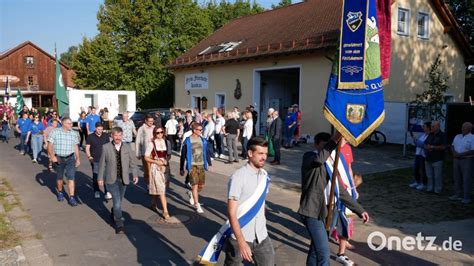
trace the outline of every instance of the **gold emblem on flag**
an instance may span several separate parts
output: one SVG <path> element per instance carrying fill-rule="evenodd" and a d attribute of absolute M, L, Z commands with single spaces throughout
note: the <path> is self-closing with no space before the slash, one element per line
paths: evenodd
<path fill-rule="evenodd" d="M 346 107 L 346 117 L 349 122 L 353 124 L 357 124 L 361 122 L 363 119 L 365 115 L 365 105 L 359 104 L 347 104 Z"/>

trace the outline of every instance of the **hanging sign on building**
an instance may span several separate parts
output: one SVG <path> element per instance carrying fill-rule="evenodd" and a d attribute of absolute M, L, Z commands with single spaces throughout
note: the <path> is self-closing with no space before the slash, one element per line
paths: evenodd
<path fill-rule="evenodd" d="M 191 74 L 185 75 L 185 90 L 202 89 L 208 89 L 208 73 L 197 73 L 195 74 Z"/>

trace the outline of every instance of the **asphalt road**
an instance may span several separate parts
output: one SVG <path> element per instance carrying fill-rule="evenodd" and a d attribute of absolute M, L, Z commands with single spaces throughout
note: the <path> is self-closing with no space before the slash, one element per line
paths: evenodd
<path fill-rule="evenodd" d="M 20 155 L 13 147 L 17 140 L 13 139 L 10 144 L 0 144 L 0 175 L 8 180 L 21 198 L 24 208 L 32 218 L 33 223 L 41 235 L 50 256 L 56 265 L 187 265 L 193 263 L 198 253 L 226 219 L 226 188 L 228 175 L 237 165 L 228 166 L 216 160 L 212 172 L 207 173 L 206 186 L 203 191 L 201 200 L 205 213 L 199 216 L 189 204 L 182 183 L 183 178 L 178 175 L 176 157 L 172 163 L 172 172 L 177 177 L 171 181 L 171 187 L 168 193 L 168 201 L 170 214 L 182 222 L 173 225 L 160 222 L 158 214 L 149 209 L 149 197 L 146 193 L 142 179 L 137 186 L 132 185 L 128 187 L 123 206 L 126 235 L 116 235 L 110 221 L 109 215 L 112 204 L 101 199 L 94 199 L 92 190 L 90 165 L 86 162 L 84 152 L 77 174 L 77 194 L 80 204 L 76 207 L 71 207 L 65 202 L 57 202 L 55 195 L 55 174 L 47 171 L 44 165 L 31 163 L 29 157 Z M 299 193 L 272 185 L 267 201 L 267 212 L 268 228 L 276 253 L 276 265 L 304 265 L 309 244 L 306 231 L 296 212 L 299 201 Z M 360 265 L 397 264 L 403 263 L 409 265 L 427 265 L 451 263 L 460 253 L 437 253 L 435 257 L 429 253 L 417 252 L 383 251 L 377 252 L 370 250 L 366 243 L 367 235 L 376 230 L 393 234 L 404 235 L 398 230 L 375 224 L 363 225 L 357 220 L 353 243 L 356 247 L 355 252 L 347 251 L 347 255 Z M 333 256 L 337 250 L 337 246 L 331 243 L 332 259 L 331 264 L 338 265 Z M 469 260 L 463 255 L 458 260 L 465 262 Z M 223 253 L 219 262 L 223 261 Z"/>

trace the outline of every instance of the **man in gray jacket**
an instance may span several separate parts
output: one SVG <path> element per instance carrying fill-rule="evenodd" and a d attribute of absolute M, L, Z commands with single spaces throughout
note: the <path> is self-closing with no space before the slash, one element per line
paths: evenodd
<path fill-rule="evenodd" d="M 330 265 L 329 261 L 330 253 L 328 239 L 328 235 L 325 229 L 325 221 L 328 213 L 326 204 L 325 193 L 324 191 L 329 181 L 329 177 L 324 164 L 330 156 L 332 151 L 337 147 L 337 143 L 341 137 L 340 133 L 336 131 L 332 137 L 327 133 L 319 133 L 314 137 L 315 151 L 306 152 L 303 156 L 303 161 L 301 170 L 302 180 L 302 192 L 300 200 L 300 207 L 298 211 L 304 224 L 308 231 L 311 239 L 311 244 L 306 263 L 308 265 Z M 369 218 L 368 214 L 357 201 L 353 200 L 346 190 L 339 190 L 339 198 L 345 206 L 351 210 L 363 219 L 364 223 L 368 222 Z M 340 182 L 338 187 L 344 187 Z"/>
<path fill-rule="evenodd" d="M 134 155 L 132 150 L 129 145 L 123 145 L 122 140 L 122 136 L 123 130 L 119 127 L 114 127 L 112 130 L 112 142 L 103 145 L 103 149 L 99 164 L 98 183 L 100 188 L 103 190 L 105 182 L 108 191 L 112 194 L 113 206 L 111 213 L 111 217 L 116 226 L 116 234 L 125 233 L 124 228 L 121 206 L 127 185 L 130 183 L 129 176 L 131 172 L 133 175 L 133 182 L 135 185 L 138 181 L 137 169 L 134 160 Z"/>

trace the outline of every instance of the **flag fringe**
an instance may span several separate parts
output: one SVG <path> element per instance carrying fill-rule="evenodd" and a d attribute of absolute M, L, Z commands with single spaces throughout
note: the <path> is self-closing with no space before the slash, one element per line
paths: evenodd
<path fill-rule="evenodd" d="M 339 79 L 337 87 L 339 89 L 366 89 L 367 87 L 366 83 L 364 81 L 362 82 L 341 82 Z"/>
<path fill-rule="evenodd" d="M 216 263 L 213 263 L 209 261 L 202 260 L 202 257 L 200 256 L 198 256 L 197 259 L 198 264 L 201 265 L 206 265 L 210 266 L 212 265 L 216 265 Z"/>
<path fill-rule="evenodd" d="M 325 106 L 323 110 L 324 115 L 327 120 L 338 130 L 349 143 L 355 147 L 356 147 L 365 139 L 384 121 L 385 115 L 385 111 L 383 111 L 377 119 L 364 131 L 362 133 L 359 137 L 355 138 L 335 117 L 326 106 Z"/>

